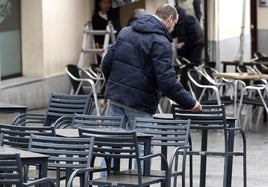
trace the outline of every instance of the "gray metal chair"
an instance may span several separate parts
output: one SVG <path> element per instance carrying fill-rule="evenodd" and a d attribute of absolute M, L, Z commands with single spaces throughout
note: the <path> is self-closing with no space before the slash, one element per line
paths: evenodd
<path fill-rule="evenodd" d="M 3 133 L 3 145 L 6 145 L 14 147 L 25 150 L 28 150 L 28 148 L 30 136 L 32 134 L 47 136 L 55 136 L 55 131 L 54 127 L 48 126 L 18 126 L 6 124 L 0 124 L 0 132 Z"/>
<path fill-rule="evenodd" d="M 90 115 L 78 114 L 74 114 L 74 115 L 72 118 L 66 117 L 65 116 L 59 119 L 55 122 L 55 128 L 72 128 L 85 127 L 93 128 L 97 126 L 98 127 L 117 127 L 124 128 L 123 125 L 123 116 L 104 116 Z"/>
<path fill-rule="evenodd" d="M 104 99 L 103 93 L 104 91 L 105 85 L 105 81 L 104 76 L 100 73 L 96 73 L 91 69 L 85 69 L 74 64 L 70 64 L 66 65 L 65 70 L 67 74 L 70 79 L 72 86 L 73 87 L 71 93 L 76 95 L 81 94 L 91 94 L 93 98 L 94 104 L 96 109 L 96 113 L 97 115 L 101 115 L 100 107 L 99 103 L 99 99 Z"/>
<path fill-rule="evenodd" d="M 56 178 L 52 178 L 56 181 L 56 186 L 59 187 L 60 185 L 60 181 L 66 179 L 66 184 L 72 172 L 76 169 L 86 169 L 84 168 L 90 169 L 90 167 L 92 156 L 92 150 L 93 146 L 94 138 L 78 138 L 64 137 L 42 136 L 34 135 L 32 134 L 30 138 L 29 146 L 28 150 L 34 152 L 49 155 L 48 162 L 48 176 L 54 177 Z M 88 173 L 84 173 L 80 177 L 80 185 L 85 187 L 88 180 Z"/>
<path fill-rule="evenodd" d="M 23 170 L 20 156 L 21 155 L 17 153 L 11 154 L 0 153 L 0 185 L 3 186 L 9 186 L 24 187 L 41 185 L 42 184 L 48 186 L 52 186 L 54 187 L 55 185 L 52 180 L 51 180 L 47 178 L 39 178 L 35 180 L 24 182 Z"/>
<path fill-rule="evenodd" d="M 220 156 L 224 157 L 224 161 L 225 165 L 224 170 L 224 181 L 223 186 L 227 187 L 230 179 L 231 171 L 230 167 L 232 166 L 232 156 L 242 156 L 243 160 L 243 182 L 245 187 L 247 186 L 246 151 L 246 139 L 243 130 L 240 128 L 235 128 L 235 119 L 231 119 L 227 121 L 224 105 L 202 105 L 202 112 L 191 112 L 190 110 L 186 110 L 182 109 L 179 105 L 172 105 L 172 110 L 173 118 L 183 120 L 191 119 L 191 129 L 201 130 L 202 134 L 201 141 L 201 146 L 200 150 L 193 150 L 192 147 L 191 135 L 189 141 L 191 148 L 187 153 L 190 157 L 190 185 L 192 186 L 193 173 L 192 172 L 192 156 L 197 155 L 201 156 L 200 181 L 200 186 L 205 186 L 206 170 L 206 160 L 208 156 Z M 223 149 L 218 151 L 207 150 L 208 138 L 208 130 L 217 130 L 222 131 L 223 135 Z M 242 138 L 243 146 L 241 151 L 233 151 L 234 139 L 234 134 L 236 131 L 240 134 Z"/>
<path fill-rule="evenodd" d="M 167 161 L 165 161 L 165 167 L 166 177 L 157 177 L 148 175 L 142 172 L 142 161 L 148 160 L 155 158 L 161 158 L 166 159 L 163 155 L 158 153 L 156 154 L 151 154 L 143 156 L 139 155 L 138 147 L 138 143 L 137 136 L 135 131 L 104 131 L 95 129 L 85 128 L 79 128 L 79 132 L 81 137 L 94 137 L 93 157 L 105 158 L 107 166 L 107 177 L 95 178 L 89 180 L 89 185 L 104 185 L 112 186 L 116 184 L 118 186 L 148 186 L 152 184 L 160 183 L 162 182 L 167 185 L 167 180 L 168 170 Z M 129 160 L 136 160 L 137 175 L 128 174 L 120 174 L 120 164 L 124 159 Z M 114 165 L 112 166 L 111 160 L 114 159 Z M 70 180 L 67 184 L 71 184 Z"/>
<path fill-rule="evenodd" d="M 219 90 L 219 84 L 213 83 L 212 84 L 213 79 L 209 79 L 207 75 L 202 72 L 204 70 L 199 70 L 197 67 L 196 69 L 192 69 L 188 70 L 187 74 L 189 78 L 188 85 L 191 93 L 194 97 L 197 100 L 202 104 L 218 104 L 216 105 L 225 104 L 234 104 L 234 101 L 233 96 L 228 95 L 226 96 L 222 95 L 220 91 Z M 203 67 L 198 67 L 201 68 Z"/>
<path fill-rule="evenodd" d="M 169 174 L 168 179 L 170 184 L 171 177 L 174 177 L 173 186 L 177 187 L 177 177 L 181 175 L 181 186 L 184 187 L 185 185 L 185 174 L 186 156 L 186 152 L 190 147 L 188 143 L 190 130 L 190 120 L 172 120 L 156 119 L 140 118 L 136 118 L 134 124 L 135 122 L 135 128 L 137 132 L 141 132 L 147 134 L 153 135 L 151 144 L 154 148 L 159 147 L 161 148 L 161 153 L 165 155 L 169 161 Z M 165 173 L 152 170 L 150 173 L 152 175 L 165 177 Z M 173 149 L 170 155 L 167 154 L 169 149 Z M 155 153 L 156 148 L 153 152 Z"/>
<path fill-rule="evenodd" d="M 44 126 L 49 126 L 53 124 L 57 119 L 63 116 L 67 116 L 71 117 L 75 114 L 73 113 L 84 114 L 90 114 L 92 105 L 92 99 L 91 95 L 74 95 L 58 93 L 52 93 L 48 103 L 47 109 L 45 113 L 46 114 L 38 114 L 26 113 L 18 114 L 13 120 L 12 124 L 14 125 L 18 125 L 23 126 L 31 124 L 41 124 Z"/>

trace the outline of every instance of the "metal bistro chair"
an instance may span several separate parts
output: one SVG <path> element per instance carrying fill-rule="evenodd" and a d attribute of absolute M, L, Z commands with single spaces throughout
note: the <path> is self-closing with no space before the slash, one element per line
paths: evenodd
<path fill-rule="evenodd" d="M 3 145 L 6 145 L 14 147 L 25 150 L 28 150 L 28 148 L 30 136 L 32 134 L 47 136 L 55 136 L 55 131 L 54 127 L 48 126 L 18 126 L 6 124 L 0 124 L 0 132 L 3 133 Z"/>
<path fill-rule="evenodd" d="M 101 115 L 101 113 L 102 113 L 100 109 L 99 100 L 104 98 L 103 92 L 105 87 L 105 81 L 104 76 L 100 73 L 96 73 L 91 69 L 85 69 L 74 64 L 70 64 L 66 65 L 65 70 L 70 79 L 72 85 L 72 89 L 71 94 L 77 95 L 80 94 L 87 94 L 85 93 L 92 94 L 92 96 L 94 101 L 96 112 L 97 115 Z"/>
<path fill-rule="evenodd" d="M 54 187 L 55 185 L 52 180 L 51 180 L 47 178 L 39 178 L 35 180 L 24 182 L 23 170 L 20 155 L 19 153 L 10 154 L 0 153 L 0 186 L 12 186 L 21 187 L 36 186 L 42 184 L 46 184 L 46 186 L 52 186 Z"/>
<path fill-rule="evenodd" d="M 56 181 L 56 186 L 59 187 L 60 185 L 60 181 L 66 179 L 66 184 L 72 172 L 76 169 L 85 169 L 90 170 L 90 166 L 92 155 L 92 150 L 93 146 L 94 138 L 81 138 L 77 137 L 75 138 L 67 137 L 63 137 L 41 136 L 32 134 L 30 138 L 29 146 L 28 150 L 34 152 L 49 155 L 48 162 L 48 176 L 54 177 L 56 178 L 52 178 Z M 86 175 L 80 175 L 80 185 L 85 187 L 88 180 L 88 173 L 83 173 Z"/>
<path fill-rule="evenodd" d="M 199 70 L 196 68 L 197 69 L 192 69 L 188 70 L 188 75 L 189 79 L 188 83 L 190 90 L 191 94 L 202 104 L 217 104 L 219 105 L 223 103 L 224 104 L 234 104 L 234 101 L 232 96 L 223 96 L 219 90 L 218 85 L 213 84 L 207 79 L 207 75 L 203 73 Z"/>
<path fill-rule="evenodd" d="M 229 185 L 231 172 L 232 160 L 232 156 L 243 156 L 243 182 L 245 187 L 248 185 L 246 181 L 247 177 L 246 172 L 246 141 L 244 133 L 241 128 L 235 128 L 235 119 L 228 119 L 228 124 L 225 113 L 225 109 L 224 105 L 203 105 L 202 108 L 203 108 L 201 112 L 193 112 L 186 110 L 181 109 L 179 105 L 172 105 L 173 118 L 182 120 L 191 119 L 191 129 L 197 129 L 202 130 L 201 145 L 201 149 L 196 151 L 192 149 L 192 141 L 190 136 L 189 142 L 191 147 L 189 151 L 186 153 L 190 155 L 190 184 L 192 187 L 193 172 L 192 159 L 192 155 L 201 155 L 200 165 L 200 186 L 205 186 L 206 168 L 206 156 L 223 156 L 225 165 L 224 168 L 224 179 L 223 186 L 226 187 Z M 223 150 L 213 151 L 207 150 L 208 136 L 207 137 L 208 130 L 221 130 L 223 133 Z M 242 138 L 243 147 L 241 151 L 233 151 L 235 131 L 237 131 L 241 134 Z"/>
<path fill-rule="evenodd" d="M 78 114 L 74 114 L 73 118 L 63 117 L 58 120 L 57 121 L 55 124 L 55 128 L 74 128 L 83 127 L 87 128 L 88 127 L 93 128 L 97 126 L 98 127 L 118 127 L 123 128 L 123 116 L 104 116 L 90 115 Z"/>
<path fill-rule="evenodd" d="M 241 124 L 240 114 L 242 110 L 244 104 L 248 106 L 245 117 L 243 125 L 243 129 L 246 130 L 247 124 L 248 122 L 249 124 L 249 128 L 251 128 L 251 122 L 254 116 L 257 116 L 256 127 L 260 123 L 260 119 L 263 113 L 263 109 L 265 109 L 264 116 L 264 121 L 266 117 L 267 119 L 268 107 L 268 100 L 267 102 L 268 91 L 267 87 L 268 83 L 266 79 L 263 79 L 259 80 L 254 80 L 256 81 L 249 80 L 245 80 L 246 86 L 242 88 L 241 92 L 241 96 L 239 102 L 237 114 L 238 123 Z M 239 65 L 238 67 L 237 65 L 237 70 L 241 73 L 249 73 L 258 74 L 255 69 L 249 66 L 245 65 Z M 255 109 L 256 110 L 252 110 L 252 109 L 254 105 Z"/>
<path fill-rule="evenodd" d="M 139 155 L 137 135 L 135 131 L 106 131 L 94 129 L 86 128 L 79 128 L 79 133 L 81 137 L 94 137 L 93 157 L 105 158 L 107 166 L 107 177 L 94 178 L 89 181 L 89 185 L 128 186 L 135 186 L 140 187 L 163 182 L 164 184 L 168 184 L 166 181 L 167 177 L 153 177 L 142 172 L 142 161 L 148 160 L 155 158 L 161 158 L 166 159 L 163 155 L 158 153 L 156 154 L 151 154 L 143 156 Z M 120 173 L 120 169 L 123 164 L 121 164 L 124 160 L 128 162 L 130 160 L 136 160 L 137 175 L 129 174 L 130 175 Z M 165 170 L 167 176 L 168 170 L 167 161 L 165 161 Z M 114 167 L 112 167 L 111 160 L 114 159 Z M 73 183 L 71 179 L 68 183 L 69 184 Z M 118 159 L 120 160 L 118 163 Z M 71 185 L 67 185 L 68 187 Z"/>
<path fill-rule="evenodd" d="M 152 135 L 152 145 L 154 148 L 159 147 L 161 148 L 161 153 L 165 155 L 169 161 L 169 174 L 168 178 L 170 184 L 171 182 L 171 177 L 174 177 L 173 184 L 174 187 L 177 187 L 177 176 L 181 176 L 182 180 L 181 185 L 183 187 L 185 186 L 185 173 L 186 155 L 186 151 L 190 148 L 188 142 L 189 138 L 190 120 L 172 120 L 156 119 L 140 118 L 136 118 L 134 123 L 136 131 Z M 165 176 L 165 173 L 152 170 L 150 173 L 151 175 L 160 176 Z M 168 150 L 173 150 L 169 156 L 168 154 Z M 156 148 L 153 152 L 155 153 Z"/>
<path fill-rule="evenodd" d="M 12 124 L 14 125 L 18 125 L 23 126 L 31 124 L 42 124 L 45 126 L 49 126 L 53 124 L 57 119 L 63 116 L 73 117 L 74 113 L 85 114 L 90 114 L 92 102 L 91 95 L 74 95 L 58 93 L 52 93 L 45 114 L 23 113 L 16 116 L 13 120 Z"/>

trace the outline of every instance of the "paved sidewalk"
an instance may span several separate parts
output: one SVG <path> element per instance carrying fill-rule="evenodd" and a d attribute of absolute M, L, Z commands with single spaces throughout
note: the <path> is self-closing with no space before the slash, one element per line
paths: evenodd
<path fill-rule="evenodd" d="M 268 186 L 268 135 L 268 124 L 259 125 L 259 129 L 252 131 L 246 132 L 247 142 L 247 176 L 248 187 L 263 187 Z M 218 187 L 222 186 L 223 168 L 223 157 L 208 157 L 207 162 L 207 176 L 206 187 Z M 233 164 L 233 177 L 232 187 L 243 187 L 242 170 L 242 157 L 234 157 Z M 210 150 L 217 150 L 222 148 L 222 134 L 218 132 L 214 131 L 209 133 L 209 137 L 208 141 Z M 199 156 L 194 156 L 194 187 L 199 187 Z M 0 123 L 10 123 L 15 115 L 16 114 L 0 114 Z M 200 133 L 197 131 L 191 133 L 192 135 L 194 145 L 199 147 L 198 143 L 200 142 Z M 236 135 L 235 149 L 241 149 L 242 145 L 241 137 L 238 135 Z M 187 173 L 186 186 L 189 186 L 188 173 L 188 162 L 187 164 Z M 36 110 L 34 111 L 30 111 L 36 113 L 42 112 L 45 110 Z"/>

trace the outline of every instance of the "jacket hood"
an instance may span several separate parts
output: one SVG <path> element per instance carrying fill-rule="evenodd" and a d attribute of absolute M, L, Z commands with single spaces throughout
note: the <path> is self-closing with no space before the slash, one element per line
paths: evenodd
<path fill-rule="evenodd" d="M 154 33 L 164 35 L 171 43 L 173 40 L 171 36 L 163 22 L 159 20 L 159 19 L 152 15 L 146 15 L 136 21 L 133 25 L 133 30 L 137 32 L 144 33 Z"/>

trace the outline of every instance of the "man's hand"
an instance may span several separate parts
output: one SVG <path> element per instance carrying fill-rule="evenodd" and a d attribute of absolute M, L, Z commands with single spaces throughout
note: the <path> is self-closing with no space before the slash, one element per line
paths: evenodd
<path fill-rule="evenodd" d="M 195 105 L 191 110 L 191 112 L 198 112 L 202 110 L 202 108 L 201 104 L 197 101 Z"/>
<path fill-rule="evenodd" d="M 184 47 L 183 46 L 186 44 L 183 42 L 181 42 L 176 45 L 176 49 L 180 49 Z"/>

